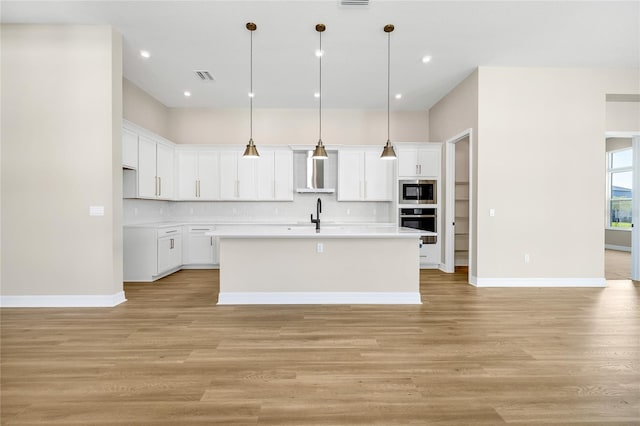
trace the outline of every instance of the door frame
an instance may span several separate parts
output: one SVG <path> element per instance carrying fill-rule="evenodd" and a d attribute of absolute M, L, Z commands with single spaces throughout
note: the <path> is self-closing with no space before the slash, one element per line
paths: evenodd
<path fill-rule="evenodd" d="M 633 225 L 631 243 L 631 260 L 632 258 L 631 277 L 632 280 L 640 280 L 640 196 L 637 195 L 640 188 L 640 132 L 635 131 L 617 132 L 605 132 L 605 138 L 632 138 L 633 162 L 633 166 L 632 170 L 633 176 L 632 214 L 632 219 Z"/>
<path fill-rule="evenodd" d="M 469 283 L 472 283 L 472 278 L 474 247 L 475 241 L 473 223 L 475 216 L 474 199 L 473 195 L 474 179 L 474 146 L 473 129 L 469 128 L 449 139 L 445 142 L 446 174 L 446 199 L 445 222 L 445 257 L 443 267 L 444 272 L 452 273 L 455 272 L 455 228 L 454 224 L 455 220 L 455 150 L 456 143 L 468 137 L 469 141 L 469 247 L 468 270 L 468 277 Z"/>

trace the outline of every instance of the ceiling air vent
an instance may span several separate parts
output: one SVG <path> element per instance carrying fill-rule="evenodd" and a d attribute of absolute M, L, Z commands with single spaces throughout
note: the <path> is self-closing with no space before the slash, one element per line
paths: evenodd
<path fill-rule="evenodd" d="M 194 71 L 200 80 L 205 81 L 214 81 L 214 78 L 209 71 L 205 70 L 198 70 Z"/>
<path fill-rule="evenodd" d="M 340 5 L 343 6 L 368 6 L 369 4 L 369 0 L 339 0 Z"/>

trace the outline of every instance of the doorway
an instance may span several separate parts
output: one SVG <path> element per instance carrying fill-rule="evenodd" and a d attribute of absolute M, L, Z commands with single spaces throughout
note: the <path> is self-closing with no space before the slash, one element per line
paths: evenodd
<path fill-rule="evenodd" d="M 606 136 L 607 166 L 607 214 L 605 226 L 605 278 L 610 279 L 625 279 L 640 280 L 640 198 L 637 193 L 640 186 L 640 133 L 634 132 L 607 132 Z"/>
<path fill-rule="evenodd" d="M 473 241 L 473 160 L 473 142 L 472 129 L 468 129 L 446 142 L 446 197 L 445 254 L 444 271 L 451 273 L 455 272 L 456 267 L 468 267 L 468 274 L 469 282 L 472 283 Z"/>

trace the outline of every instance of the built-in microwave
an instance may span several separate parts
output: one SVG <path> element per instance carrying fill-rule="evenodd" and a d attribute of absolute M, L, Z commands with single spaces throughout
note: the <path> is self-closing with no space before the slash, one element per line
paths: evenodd
<path fill-rule="evenodd" d="M 436 180 L 399 180 L 399 204 L 437 204 L 436 189 Z"/>

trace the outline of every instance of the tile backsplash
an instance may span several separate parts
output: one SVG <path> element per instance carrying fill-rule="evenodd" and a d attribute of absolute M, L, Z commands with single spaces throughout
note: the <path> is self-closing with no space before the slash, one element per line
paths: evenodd
<path fill-rule="evenodd" d="M 288 223 L 309 222 L 311 212 L 315 217 L 317 197 L 322 200 L 322 220 L 328 222 L 395 222 L 396 218 L 392 214 L 392 202 L 338 202 L 335 194 L 294 193 L 294 202 L 273 202 L 200 201 L 196 202 L 182 201 L 165 201 L 130 199 L 125 199 L 123 205 L 123 224 L 130 224 L 161 221 L 194 221 L 252 223 Z"/>

